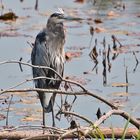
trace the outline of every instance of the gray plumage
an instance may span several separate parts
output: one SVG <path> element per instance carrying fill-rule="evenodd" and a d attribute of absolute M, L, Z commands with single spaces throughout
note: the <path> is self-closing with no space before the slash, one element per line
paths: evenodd
<path fill-rule="evenodd" d="M 63 23 L 64 15 L 60 13 L 53 13 L 49 18 L 45 29 L 44 29 L 37 35 L 34 46 L 32 50 L 31 59 L 33 65 L 47 66 L 48 67 L 52 68 L 62 76 L 63 76 L 64 66 L 64 48 L 63 48 L 65 41 L 65 35 Z M 56 94 L 54 93 L 50 94 L 42 92 L 38 92 L 39 98 L 41 102 L 42 107 L 44 112 L 48 113 L 52 111 L 55 99 Z M 56 81 L 48 79 L 37 79 L 39 80 L 35 80 L 35 86 L 36 88 L 53 89 L 58 89 L 60 85 L 61 81 Z M 51 78 L 59 79 L 59 77 L 52 71 L 48 69 L 46 69 L 34 68 L 36 67 L 32 68 L 33 73 L 33 77 L 37 77 L 44 76 Z"/>

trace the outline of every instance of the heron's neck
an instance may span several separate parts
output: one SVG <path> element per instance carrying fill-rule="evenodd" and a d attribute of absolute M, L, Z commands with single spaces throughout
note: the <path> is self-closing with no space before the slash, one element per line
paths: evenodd
<path fill-rule="evenodd" d="M 55 52 L 60 52 L 62 55 L 64 52 L 63 48 L 65 41 L 65 32 L 64 28 L 63 23 L 59 23 L 55 24 L 57 23 L 51 23 L 53 22 L 49 23 L 48 21 L 47 26 L 47 30 L 50 34 L 52 41 L 56 42 L 54 43 L 56 44 L 51 47 L 54 47 L 57 51 Z"/>
<path fill-rule="evenodd" d="M 65 32 L 63 23 L 59 23 L 55 24 L 57 23 L 48 22 L 47 25 L 47 30 L 50 34 L 52 37 L 52 39 L 56 39 L 54 40 L 60 42 L 63 44 L 65 41 Z"/>
<path fill-rule="evenodd" d="M 50 32 L 54 33 L 55 35 L 55 33 L 58 34 L 60 33 L 61 34 L 65 33 L 64 32 L 64 28 L 63 23 L 59 23 L 49 22 L 48 20 L 47 26 L 47 30 Z"/>

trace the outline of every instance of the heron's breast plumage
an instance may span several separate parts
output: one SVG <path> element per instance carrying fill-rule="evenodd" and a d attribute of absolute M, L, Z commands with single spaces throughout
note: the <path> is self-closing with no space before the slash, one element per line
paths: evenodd
<path fill-rule="evenodd" d="M 33 52 L 32 51 L 32 56 L 34 61 L 32 61 L 32 64 L 37 65 L 46 66 L 52 68 L 58 73 L 62 76 L 63 76 L 64 66 L 64 47 L 63 47 L 65 42 L 65 38 L 58 36 L 58 33 L 50 33 L 46 31 L 48 30 L 43 30 L 42 32 L 37 35 Z M 36 87 L 41 88 L 58 88 L 60 84 L 60 82 L 52 80 L 49 80 L 41 79 L 34 82 L 36 83 Z M 55 73 L 48 69 L 43 69 L 33 68 L 33 76 L 36 77 L 40 76 L 44 76 L 57 79 L 58 77 Z"/>

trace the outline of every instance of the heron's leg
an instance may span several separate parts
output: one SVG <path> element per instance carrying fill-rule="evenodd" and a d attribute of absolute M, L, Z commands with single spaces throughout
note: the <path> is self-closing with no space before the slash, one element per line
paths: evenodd
<path fill-rule="evenodd" d="M 56 94 L 57 93 L 53 93 L 52 97 L 51 95 L 51 101 L 50 99 L 51 103 L 51 107 L 52 117 L 52 126 L 55 127 L 55 122 L 54 109 L 53 108 L 55 100 Z"/>
<path fill-rule="evenodd" d="M 43 108 L 43 125 L 45 128 L 45 112 Z"/>
<path fill-rule="evenodd" d="M 52 126 L 55 127 L 55 121 L 54 114 L 54 110 L 52 106 L 52 119 L 53 123 L 52 121 Z"/>
<path fill-rule="evenodd" d="M 45 125 L 45 112 L 43 108 L 43 135 L 45 132 L 45 127 L 44 129 Z"/>

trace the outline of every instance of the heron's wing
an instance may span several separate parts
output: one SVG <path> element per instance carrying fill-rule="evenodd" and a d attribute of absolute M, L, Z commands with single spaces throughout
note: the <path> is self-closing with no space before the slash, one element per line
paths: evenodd
<path fill-rule="evenodd" d="M 52 68 L 56 71 L 62 76 L 63 76 L 64 64 L 63 60 L 60 59 L 63 59 L 61 55 L 59 56 L 54 53 L 56 51 L 55 49 L 53 53 L 51 46 L 53 42 L 50 37 L 47 33 L 47 31 L 41 31 L 37 36 L 35 41 L 35 45 L 32 51 L 31 58 L 33 66 L 34 65 L 46 66 Z M 41 88 L 59 88 L 60 82 L 61 81 L 57 81 L 41 79 L 40 80 L 36 80 L 35 83 L 36 87 Z M 33 77 L 45 76 L 47 77 L 54 78 L 58 78 L 58 77 L 52 70 L 46 69 L 33 68 Z"/>

